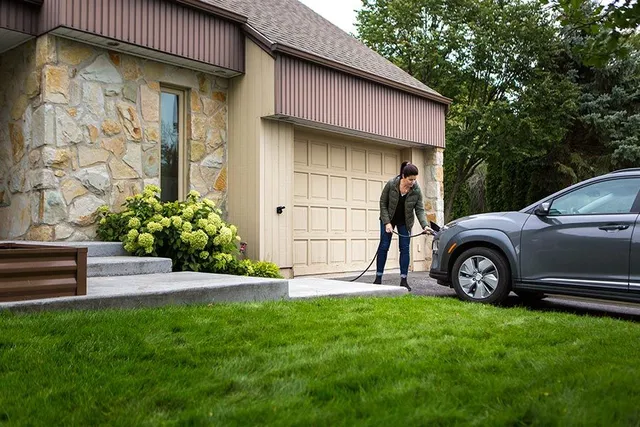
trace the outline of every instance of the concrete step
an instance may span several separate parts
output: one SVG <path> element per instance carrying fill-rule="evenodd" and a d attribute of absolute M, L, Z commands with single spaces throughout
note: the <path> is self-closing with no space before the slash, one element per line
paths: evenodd
<path fill-rule="evenodd" d="M 119 276 L 140 275 L 162 273 L 172 273 L 172 261 L 170 258 L 150 257 L 120 256 L 113 256 L 103 257 L 97 256 L 87 258 L 87 277 L 102 277 Z"/>
<path fill-rule="evenodd" d="M 12 302 L 0 302 L 0 312 L 7 310 L 18 312 L 28 312 L 50 310 L 92 310 L 97 309 L 155 307 L 184 304 L 207 304 L 221 302 L 263 301 L 272 300 L 287 300 L 289 287 L 287 280 L 191 272 L 176 272 L 172 273 L 109 277 L 94 277 L 88 279 L 87 295 Z"/>
<path fill-rule="evenodd" d="M 79 247 L 88 247 L 88 257 L 99 257 L 122 256 L 128 255 L 126 251 L 125 251 L 121 242 L 111 242 L 89 241 L 84 241 L 80 242 L 56 242 L 54 244 Z"/>
<path fill-rule="evenodd" d="M 19 241 L 13 240 L 5 242 L 44 245 L 63 246 L 84 247 L 88 247 L 88 257 L 98 257 L 121 256 L 126 256 L 127 254 L 121 242 L 111 242 L 89 241 L 63 241 L 55 242 L 33 241 Z"/>

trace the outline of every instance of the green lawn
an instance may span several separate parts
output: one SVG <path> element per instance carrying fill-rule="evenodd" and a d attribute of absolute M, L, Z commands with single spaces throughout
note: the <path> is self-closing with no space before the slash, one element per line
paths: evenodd
<path fill-rule="evenodd" d="M 122 311 L 75 312 L 28 315 L 0 314 L 0 424 L 21 425 L 263 425 L 452 425 L 640 425 L 640 325 L 632 322 L 462 303 L 456 300 L 408 296 L 400 298 L 360 299 L 329 299 L 291 302 L 235 304 Z"/>

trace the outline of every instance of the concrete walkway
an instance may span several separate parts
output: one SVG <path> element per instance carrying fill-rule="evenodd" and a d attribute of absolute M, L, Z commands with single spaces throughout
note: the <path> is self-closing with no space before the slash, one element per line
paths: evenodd
<path fill-rule="evenodd" d="M 190 272 L 169 273 L 128 276 L 100 277 L 88 277 L 87 295 L 12 302 L 0 302 L 0 311 L 7 310 L 18 312 L 29 311 L 60 310 L 87 310 L 111 308 L 125 308 L 156 307 L 168 305 L 226 302 L 280 300 L 325 297 L 381 296 L 399 296 L 407 293 L 406 289 L 396 286 L 375 285 L 368 283 L 351 282 L 308 277 L 285 280 Z"/>
<path fill-rule="evenodd" d="M 398 286 L 376 285 L 369 283 L 352 282 L 326 279 L 322 278 L 297 278 L 289 280 L 289 296 L 293 299 L 331 296 L 333 297 L 372 296 L 397 296 L 409 293 L 406 289 Z"/>

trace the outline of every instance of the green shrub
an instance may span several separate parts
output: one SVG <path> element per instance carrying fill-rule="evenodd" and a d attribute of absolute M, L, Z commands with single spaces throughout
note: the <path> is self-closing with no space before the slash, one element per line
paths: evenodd
<path fill-rule="evenodd" d="M 110 212 L 108 207 L 104 206 L 98 210 L 100 218 L 97 233 L 100 239 L 106 241 L 121 241 L 128 253 L 138 256 L 159 256 L 173 259 L 173 271 L 199 271 L 265 277 L 281 278 L 278 267 L 274 263 L 248 260 L 238 260 L 237 242 L 241 240 L 237 233 L 237 228 L 224 222 L 220 216 L 222 211 L 216 207 L 213 201 L 201 198 L 199 192 L 191 191 L 188 195 L 186 201 L 160 202 L 159 197 L 160 188 L 151 185 L 144 188 L 143 193 L 127 198 L 124 211 L 119 213 Z"/>
<path fill-rule="evenodd" d="M 282 278 L 278 267 L 274 263 L 261 261 L 255 261 L 248 259 L 240 260 L 228 254 L 217 254 L 214 256 L 215 262 L 212 264 L 210 272 L 225 274 L 271 278 Z"/>
<path fill-rule="evenodd" d="M 282 277 L 279 270 L 278 266 L 273 263 L 269 262 L 261 261 L 256 261 L 253 266 L 255 276 L 264 277 L 269 277 L 273 278 Z"/>

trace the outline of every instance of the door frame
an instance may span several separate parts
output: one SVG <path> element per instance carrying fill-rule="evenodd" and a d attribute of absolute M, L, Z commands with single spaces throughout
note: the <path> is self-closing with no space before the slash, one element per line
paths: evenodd
<path fill-rule="evenodd" d="M 179 125 L 178 150 L 178 200 L 185 200 L 188 190 L 188 177 L 187 179 L 188 167 L 187 146 L 186 123 L 188 116 L 186 109 L 187 104 L 186 99 L 189 92 L 187 89 L 172 85 L 160 84 L 160 99 L 161 101 L 162 93 L 168 93 L 178 96 L 178 121 Z M 160 165 L 158 174 L 158 178 L 160 185 L 162 182 L 162 104 L 160 101 L 160 136 L 159 157 Z"/>

